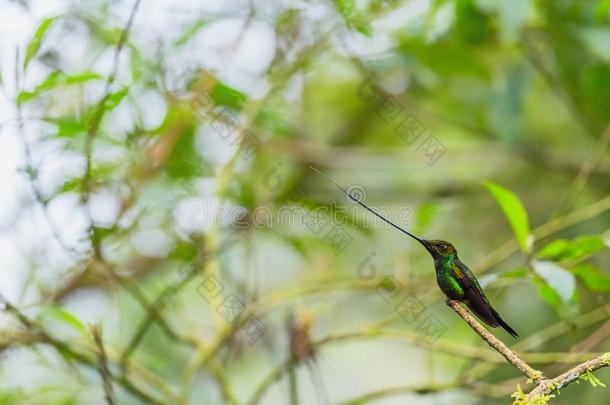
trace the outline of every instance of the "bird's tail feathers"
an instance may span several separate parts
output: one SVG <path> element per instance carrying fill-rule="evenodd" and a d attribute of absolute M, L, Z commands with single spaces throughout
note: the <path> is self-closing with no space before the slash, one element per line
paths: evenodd
<path fill-rule="evenodd" d="M 492 310 L 498 324 L 512 336 L 515 338 L 519 337 L 518 333 L 509 326 L 500 316 L 492 307 Z"/>
<path fill-rule="evenodd" d="M 519 336 L 500 316 L 486 300 L 476 297 L 470 297 L 471 299 L 465 302 L 469 309 L 483 322 L 492 327 L 501 327 L 505 330 L 512 336 L 516 338 Z M 475 302 L 472 301 L 472 298 L 475 298 Z"/>

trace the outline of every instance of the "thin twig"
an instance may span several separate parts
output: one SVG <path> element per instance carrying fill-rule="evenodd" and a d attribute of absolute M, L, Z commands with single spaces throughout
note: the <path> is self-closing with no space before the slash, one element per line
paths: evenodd
<path fill-rule="evenodd" d="M 577 175 L 554 211 L 551 216 L 551 218 L 555 218 L 556 216 L 565 212 L 571 208 L 575 200 L 586 184 L 589 178 L 596 168 L 602 161 L 610 144 L 610 124 L 607 125 L 602 133 L 596 141 L 591 154 L 589 158 L 584 161 Z"/>
<path fill-rule="evenodd" d="M 286 360 L 274 369 L 258 386 L 255 391 L 250 398 L 246 403 L 248 405 L 255 405 L 259 403 L 263 397 L 267 390 L 271 385 L 282 378 L 284 374 L 290 370 L 297 365 L 297 360 L 291 356 Z"/>
<path fill-rule="evenodd" d="M 97 355 L 99 364 L 98 369 L 103 382 L 103 387 L 104 389 L 106 402 L 110 405 L 115 405 L 114 395 L 110 372 L 108 366 L 108 362 L 102 339 L 101 333 L 98 327 L 94 325 L 90 326 L 90 331 L 92 335 L 98 351 Z"/>
<path fill-rule="evenodd" d="M 434 394 L 443 391 L 454 389 L 463 388 L 458 386 L 457 386 L 455 382 L 449 382 L 447 383 L 439 383 L 425 384 L 418 386 L 401 386 L 391 387 L 367 393 L 346 401 L 341 402 L 337 405 L 355 405 L 368 403 L 388 397 L 404 394 L 413 394 L 413 393 L 422 395 L 427 394 Z"/>
<path fill-rule="evenodd" d="M 93 368 L 97 368 L 96 361 L 83 353 L 76 351 L 68 344 L 51 336 L 43 329 L 24 314 L 16 307 L 7 300 L 4 296 L 0 294 L 0 304 L 3 304 L 5 311 L 10 313 L 16 317 L 21 323 L 26 328 L 42 343 L 48 344 L 64 356 L 68 357 L 86 366 Z M 138 387 L 129 379 L 124 376 L 117 376 L 109 374 L 111 378 L 134 396 L 142 400 L 146 403 L 163 405 L 164 403 Z"/>
<path fill-rule="evenodd" d="M 177 293 L 191 281 L 197 274 L 197 266 L 194 266 L 187 276 L 175 284 L 170 285 L 159 294 L 150 307 L 155 308 L 155 313 L 148 311 L 146 317 L 142 320 L 124 352 L 121 356 L 120 364 L 123 371 L 126 371 L 129 359 L 138 346 L 141 342 L 150 327 L 156 319 L 156 313 L 160 313 L 164 308 L 169 299 Z M 184 341 L 185 343 L 194 344 L 194 342 L 182 339 L 179 341 Z"/>
<path fill-rule="evenodd" d="M 82 200 L 88 207 L 92 164 L 92 152 L 93 142 L 97 134 L 100 124 L 105 112 L 104 104 L 110 95 L 110 90 L 115 80 L 118 71 L 120 55 L 126 43 L 138 9 L 141 0 L 136 0 L 132 8 L 126 25 L 122 32 L 114 51 L 113 60 L 113 64 L 110 72 L 106 80 L 104 91 L 102 96 L 93 109 L 93 115 L 87 131 L 87 135 L 85 141 L 85 152 L 86 166 L 82 184 Z"/>
<path fill-rule="evenodd" d="M 145 335 L 156 318 L 155 313 L 161 313 L 169 302 L 171 298 L 175 296 L 193 280 L 197 275 L 201 274 L 201 270 L 206 259 L 219 256 L 231 247 L 238 239 L 236 238 L 223 245 L 219 250 L 212 252 L 206 252 L 202 253 L 195 263 L 181 279 L 164 288 L 152 303 L 152 307 L 155 308 L 155 312 L 147 311 L 146 317 L 141 321 L 139 325 L 122 355 L 120 360 L 121 368 L 125 371 L 128 360 L 141 342 Z M 179 342 L 187 344 L 191 346 L 196 347 L 199 343 L 187 338 L 179 338 Z"/>
<path fill-rule="evenodd" d="M 521 372 L 534 382 L 541 380 L 543 377 L 542 372 L 534 369 L 522 360 L 515 352 L 510 349 L 501 341 L 488 331 L 462 306 L 459 301 L 453 300 L 447 300 L 447 304 L 463 319 L 467 322 L 470 327 L 478 334 L 493 348 L 504 357 Z"/>
<path fill-rule="evenodd" d="M 16 119 L 18 131 L 24 154 L 25 166 L 25 173 L 27 174 L 31 191 L 34 198 L 40 207 L 45 221 L 46 221 L 52 236 L 63 250 L 71 257 L 78 258 L 78 253 L 65 242 L 61 236 L 58 227 L 52 219 L 48 211 L 48 207 L 49 199 L 45 197 L 38 184 L 38 171 L 34 164 L 34 160 L 31 148 L 26 136 L 23 113 L 21 103 L 16 100 L 15 103 L 17 115 Z M 15 83 L 18 95 L 20 91 L 21 84 L 19 72 L 20 61 L 19 54 L 19 48 L 17 48 L 15 64 Z"/>

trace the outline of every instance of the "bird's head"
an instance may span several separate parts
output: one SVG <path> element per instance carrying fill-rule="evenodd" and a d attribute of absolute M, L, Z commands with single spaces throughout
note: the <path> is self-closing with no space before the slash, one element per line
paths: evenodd
<path fill-rule="evenodd" d="M 424 246 L 429 252 L 433 257 L 444 257 L 453 255 L 457 254 L 457 252 L 453 245 L 449 242 L 442 240 L 422 240 Z"/>

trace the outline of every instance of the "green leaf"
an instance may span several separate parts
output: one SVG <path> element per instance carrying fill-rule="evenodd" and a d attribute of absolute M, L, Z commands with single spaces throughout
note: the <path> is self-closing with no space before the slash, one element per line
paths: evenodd
<path fill-rule="evenodd" d="M 607 17 L 610 12 L 610 0 L 599 0 L 595 8 L 594 14 L 596 19 L 600 21 L 604 21 Z"/>
<path fill-rule="evenodd" d="M 582 280 L 585 285 L 589 290 L 596 291 L 605 292 L 610 291 L 610 275 L 604 272 L 590 264 L 583 264 L 572 269 L 573 272 L 578 278 Z"/>
<path fill-rule="evenodd" d="M 173 152 L 165 164 L 165 168 L 169 176 L 174 179 L 190 179 L 201 176 L 205 167 L 205 163 L 195 147 L 195 127 L 190 125 L 183 128 L 183 132 L 174 148 Z"/>
<path fill-rule="evenodd" d="M 574 274 L 552 262 L 544 261 L 532 261 L 532 265 L 535 271 L 557 294 L 560 297 L 561 301 L 566 303 L 570 301 L 575 291 L 576 284 Z"/>
<path fill-rule="evenodd" d="M 99 80 L 103 77 L 98 73 L 86 71 L 75 75 L 65 75 L 65 85 L 72 85 L 81 84 L 93 80 Z"/>
<path fill-rule="evenodd" d="M 473 45 L 479 45 L 492 40 L 495 36 L 497 23 L 494 22 L 492 16 L 479 10 L 475 1 L 457 1 L 455 5 L 455 14 L 456 20 L 453 26 L 454 36 L 464 42 Z"/>
<path fill-rule="evenodd" d="M 484 183 L 485 186 L 499 204 L 510 224 L 517 240 L 523 252 L 527 251 L 531 245 L 529 224 L 527 212 L 521 202 L 516 195 L 509 190 L 495 183 L 489 181 Z"/>
<path fill-rule="evenodd" d="M 513 270 L 512 270 L 501 273 L 500 276 L 502 278 L 506 278 L 510 279 L 517 278 L 522 278 L 526 277 L 529 273 L 527 269 L 523 268 L 518 268 Z"/>
<path fill-rule="evenodd" d="M 603 238 L 600 236 L 594 235 L 592 236 L 585 236 L 579 237 L 571 241 L 562 239 L 553 241 L 545 246 L 538 252 L 537 257 L 540 258 L 550 259 L 556 261 L 576 261 L 590 256 L 606 248 Z"/>
<path fill-rule="evenodd" d="M 31 92 L 23 91 L 19 93 L 16 100 L 18 104 L 22 104 L 34 98 L 40 94 L 44 92 L 54 88 L 64 83 L 65 81 L 65 76 L 62 72 L 58 71 L 53 71 Z"/>
<path fill-rule="evenodd" d="M 483 2 L 479 1 L 474 3 L 484 12 L 495 15 L 497 22 L 496 24 L 504 40 L 513 41 L 517 40 L 520 31 L 522 27 L 533 19 L 534 13 L 534 6 L 532 0 L 514 0 L 509 2 L 495 1 L 491 1 Z"/>
<path fill-rule="evenodd" d="M 174 46 L 179 47 L 185 44 L 204 28 L 210 21 L 204 19 L 200 19 L 188 27 L 180 37 L 174 42 Z"/>
<path fill-rule="evenodd" d="M 86 132 L 86 128 L 85 123 L 80 120 L 69 118 L 61 118 L 53 119 L 51 122 L 57 125 L 57 136 L 62 137 L 72 138 L 78 135 Z"/>
<path fill-rule="evenodd" d="M 211 92 L 211 95 L 216 105 L 221 106 L 225 106 L 233 108 L 238 110 L 242 108 L 247 98 L 245 94 L 235 89 L 224 84 L 219 82 L 213 89 Z"/>
<path fill-rule="evenodd" d="M 24 71 L 26 70 L 31 60 L 38 52 L 42 43 L 44 36 L 47 31 L 51 26 L 55 20 L 55 17 L 51 17 L 42 21 L 36 30 L 33 36 L 27 46 L 26 51 L 24 62 Z"/>
<path fill-rule="evenodd" d="M 357 8 L 357 4 L 356 0 L 335 0 L 334 2 L 337 9 L 344 19 L 346 24 L 350 27 L 366 35 L 371 35 L 371 27 L 364 17 L 364 14 Z"/>
<path fill-rule="evenodd" d="M 63 193 L 76 192 L 80 192 L 82 189 L 83 180 L 79 177 L 75 177 L 77 178 L 71 178 L 65 181 L 57 191 L 58 194 Z"/>
<path fill-rule="evenodd" d="M 17 97 L 17 103 L 22 104 L 34 98 L 43 93 L 65 85 L 75 85 L 84 83 L 88 81 L 102 79 L 99 74 L 92 72 L 85 72 L 75 75 L 67 75 L 60 71 L 57 70 L 52 72 L 32 91 L 24 91 L 19 93 Z"/>
<path fill-rule="evenodd" d="M 524 66 L 520 66 L 508 70 L 504 75 L 505 78 L 499 86 L 494 90 L 489 109 L 490 123 L 500 138 L 506 141 L 513 142 L 523 136 L 523 115 L 525 96 L 529 88 L 528 83 L 528 73 Z"/>
<path fill-rule="evenodd" d="M 128 93 L 128 88 L 124 87 L 116 92 L 108 94 L 108 95 L 105 99 L 103 104 L 103 108 L 105 111 L 109 111 L 113 109 L 120 104 L 123 99 Z"/>
<path fill-rule="evenodd" d="M 44 314 L 49 316 L 57 320 L 70 326 L 75 330 L 84 334 L 88 334 L 88 331 L 84 324 L 76 317 L 74 315 L 62 308 L 57 306 L 52 306 L 45 309 Z"/>
<path fill-rule="evenodd" d="M 17 95 L 16 100 L 17 104 L 21 105 L 35 97 L 35 93 L 33 92 L 22 91 Z"/>
<path fill-rule="evenodd" d="M 548 305 L 553 308 L 558 309 L 561 307 L 561 299 L 555 290 L 551 287 L 541 277 L 537 276 L 533 279 L 535 287 L 537 287 L 538 293 L 542 300 Z"/>
<path fill-rule="evenodd" d="M 421 233 L 425 230 L 432 220 L 434 216 L 438 210 L 438 203 L 423 203 L 416 211 L 415 216 L 414 233 Z"/>

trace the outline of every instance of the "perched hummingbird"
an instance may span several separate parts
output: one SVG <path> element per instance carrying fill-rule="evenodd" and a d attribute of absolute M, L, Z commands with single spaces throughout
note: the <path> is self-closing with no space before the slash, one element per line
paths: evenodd
<path fill-rule="evenodd" d="M 341 190 L 352 200 L 388 224 L 416 240 L 423 245 L 433 258 L 436 272 L 437 284 L 448 299 L 463 302 L 478 318 L 491 327 L 501 327 L 514 337 L 519 336 L 500 316 L 490 303 L 472 271 L 458 258 L 457 251 L 451 243 L 443 240 L 428 240 L 420 238 L 386 219 L 352 195 L 329 177 L 315 168 L 310 166 L 315 171 Z"/>

